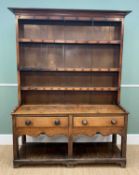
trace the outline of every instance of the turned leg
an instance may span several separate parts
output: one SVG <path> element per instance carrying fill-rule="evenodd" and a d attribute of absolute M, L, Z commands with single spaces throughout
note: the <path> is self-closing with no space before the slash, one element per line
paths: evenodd
<path fill-rule="evenodd" d="M 26 135 L 23 135 L 22 138 L 22 144 L 26 144 Z"/>

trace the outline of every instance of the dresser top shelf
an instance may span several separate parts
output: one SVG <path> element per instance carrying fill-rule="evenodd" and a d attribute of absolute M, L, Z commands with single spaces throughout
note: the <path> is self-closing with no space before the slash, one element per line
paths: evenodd
<path fill-rule="evenodd" d="M 58 104 L 53 105 L 48 104 L 50 105 L 22 105 L 17 108 L 13 114 L 17 115 L 18 114 L 23 114 L 23 115 L 27 114 L 31 115 L 50 114 L 82 114 L 86 113 L 98 114 L 116 114 L 125 114 L 126 112 L 123 108 L 117 105 L 85 105 L 67 104 L 68 105 Z"/>

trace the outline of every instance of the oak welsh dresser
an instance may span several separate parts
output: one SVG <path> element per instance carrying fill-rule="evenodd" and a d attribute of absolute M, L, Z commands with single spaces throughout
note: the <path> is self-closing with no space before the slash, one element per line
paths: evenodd
<path fill-rule="evenodd" d="M 80 164 L 94 164 L 98 163 L 109 164 L 118 164 L 125 168 L 126 162 L 126 149 L 127 129 L 128 113 L 120 104 L 120 91 L 123 47 L 124 18 L 130 11 L 82 10 L 46 9 L 34 9 L 8 8 L 16 15 L 16 37 L 17 59 L 18 89 L 18 107 L 12 112 L 13 132 L 13 147 L 14 167 L 24 165 L 63 164 L 69 166 Z M 41 135 L 46 135 L 50 137 L 65 136 L 67 141 L 63 143 L 45 142 L 41 143 L 29 142 L 25 137 L 30 136 L 36 137 Z M 109 141 L 105 142 L 76 142 L 77 136 L 89 137 L 93 137 L 97 135 L 110 136 Z M 117 147 L 117 135 L 121 135 L 121 145 Z M 22 144 L 19 144 L 19 137 L 22 137 Z"/>

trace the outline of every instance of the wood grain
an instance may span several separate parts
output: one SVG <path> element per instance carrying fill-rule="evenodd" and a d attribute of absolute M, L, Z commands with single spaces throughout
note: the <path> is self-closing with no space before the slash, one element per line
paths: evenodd
<path fill-rule="evenodd" d="M 60 104 L 62 105 L 58 104 L 54 105 L 53 104 L 49 105 L 22 105 L 13 113 L 17 115 L 22 114 L 29 114 L 33 115 L 50 114 L 81 114 L 79 113 L 85 114 L 83 113 L 92 114 L 125 114 L 125 111 L 121 109 L 118 105 L 74 105 L 70 104 L 68 105 Z"/>

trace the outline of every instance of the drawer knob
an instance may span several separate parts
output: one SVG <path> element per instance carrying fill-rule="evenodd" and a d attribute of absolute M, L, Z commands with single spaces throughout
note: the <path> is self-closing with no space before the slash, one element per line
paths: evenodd
<path fill-rule="evenodd" d="M 60 120 L 55 120 L 54 123 L 56 126 L 60 125 Z"/>
<path fill-rule="evenodd" d="M 111 122 L 112 125 L 114 125 L 118 122 L 114 119 L 112 119 Z"/>
<path fill-rule="evenodd" d="M 82 124 L 85 125 L 89 124 L 88 123 L 88 121 L 86 120 L 82 120 Z"/>
<path fill-rule="evenodd" d="M 26 120 L 25 123 L 26 126 L 30 126 L 32 123 L 32 121 L 30 120 Z"/>

